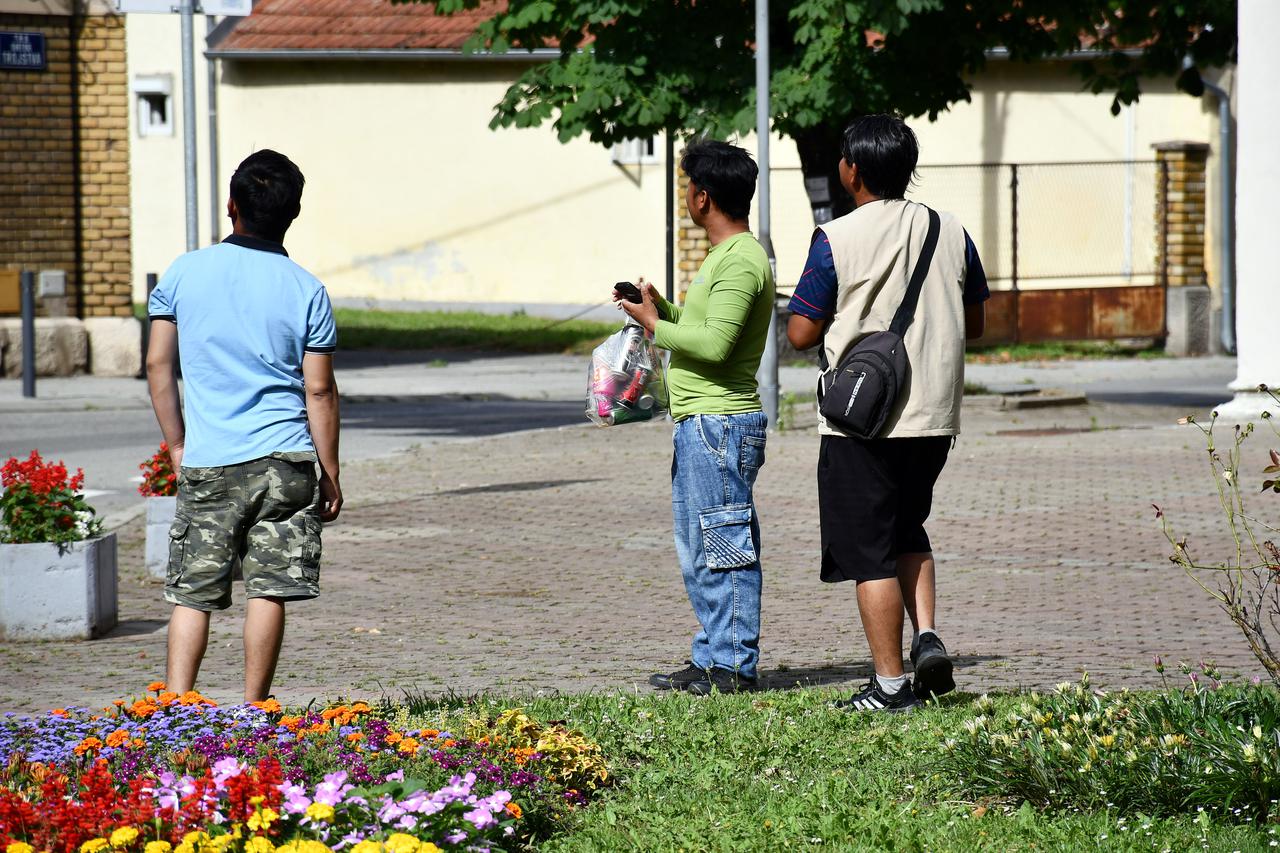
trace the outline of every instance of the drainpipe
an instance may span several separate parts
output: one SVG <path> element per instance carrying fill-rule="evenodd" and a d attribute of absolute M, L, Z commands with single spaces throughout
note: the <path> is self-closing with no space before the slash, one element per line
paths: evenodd
<path fill-rule="evenodd" d="M 1236 354 L 1235 321 L 1235 294 L 1233 244 L 1235 214 L 1231 182 L 1231 152 L 1234 146 L 1234 137 L 1231 121 L 1230 97 L 1227 91 L 1216 84 L 1202 78 L 1205 89 L 1217 98 L 1219 117 L 1219 190 L 1218 253 L 1220 261 L 1222 306 L 1220 335 L 1222 348 L 1229 354 Z"/>

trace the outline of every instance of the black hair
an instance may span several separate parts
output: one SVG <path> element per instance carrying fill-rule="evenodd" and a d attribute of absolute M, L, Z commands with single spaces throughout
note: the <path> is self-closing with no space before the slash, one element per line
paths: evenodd
<path fill-rule="evenodd" d="M 845 130 L 841 146 L 841 153 L 846 163 L 857 166 L 858 174 L 869 191 L 882 198 L 891 199 L 903 198 L 915 172 L 919 154 L 918 142 L 913 130 L 901 119 L 892 115 L 876 114 L 861 117 L 852 122 Z"/>
<path fill-rule="evenodd" d="M 679 165 L 697 187 L 706 191 L 718 207 L 729 217 L 736 220 L 746 220 L 749 216 L 751 202 L 755 192 L 759 168 L 745 149 L 725 142 L 715 141 L 701 141 L 690 144 L 684 152 Z"/>
<path fill-rule="evenodd" d="M 296 165 L 284 155 L 270 149 L 263 149 L 253 153 L 240 163 L 230 181 L 230 196 L 235 202 L 242 227 L 252 235 L 264 239 L 280 241 L 300 210 L 300 202 L 305 182 L 304 176 Z"/>

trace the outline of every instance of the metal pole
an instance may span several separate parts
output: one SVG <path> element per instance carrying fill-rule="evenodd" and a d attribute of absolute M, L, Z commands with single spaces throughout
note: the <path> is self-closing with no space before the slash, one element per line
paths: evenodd
<path fill-rule="evenodd" d="M 220 208 L 221 193 L 218 163 L 219 154 L 217 112 L 218 61 L 211 58 L 207 60 L 207 97 L 208 111 L 210 214 L 210 243 L 219 242 L 222 212 Z M 217 23 L 214 15 L 206 15 L 206 32 L 211 33 Z"/>
<path fill-rule="evenodd" d="M 1220 343 L 1223 350 L 1230 355 L 1236 353 L 1235 318 L 1234 224 L 1235 218 L 1231 176 L 1231 150 L 1234 146 L 1232 136 L 1230 98 L 1225 89 L 1204 79 L 1205 88 L 1218 99 L 1219 119 L 1219 203 L 1217 235 L 1222 305 L 1221 312 Z"/>
<path fill-rule="evenodd" d="M 142 367 L 139 378 L 147 378 L 147 371 L 146 362 L 149 346 L 151 321 L 149 312 L 142 322 Z M 154 273 L 146 273 L 146 284 L 147 304 L 149 305 L 150 297 L 158 282 L 158 275 Z"/>
<path fill-rule="evenodd" d="M 185 196 L 186 250 L 193 251 L 198 247 L 197 178 L 196 121 L 194 68 L 194 5 L 193 0 L 181 0 L 179 8 L 181 23 L 181 51 L 183 95 L 184 176 Z"/>
<path fill-rule="evenodd" d="M 674 303 L 675 299 L 675 170 L 673 133 L 669 128 L 666 133 L 665 148 L 666 168 L 666 267 L 665 298 L 670 303 Z"/>
<path fill-rule="evenodd" d="M 35 315 L 36 311 L 35 296 L 35 273 L 25 270 L 20 273 L 22 340 L 22 393 L 24 398 L 34 398 L 36 394 L 35 382 L 36 376 Z"/>
<path fill-rule="evenodd" d="M 776 284 L 776 260 L 771 239 L 770 198 L 770 109 L 769 0 L 755 0 L 756 78 L 756 125 L 759 173 L 758 231 L 759 239 L 767 254 Z M 758 375 L 762 407 L 770 427 L 777 429 L 779 404 L 777 299 L 769 305 L 770 315 L 768 333 Z"/>
<path fill-rule="evenodd" d="M 1018 201 L 1019 189 L 1018 164 L 1011 164 L 1011 281 L 1013 305 L 1013 333 L 1014 343 L 1020 342 L 1020 300 L 1018 290 Z"/>

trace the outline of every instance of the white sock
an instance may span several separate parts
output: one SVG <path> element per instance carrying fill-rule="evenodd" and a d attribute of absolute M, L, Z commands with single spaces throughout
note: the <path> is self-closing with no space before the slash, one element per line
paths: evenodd
<path fill-rule="evenodd" d="M 905 687 L 908 681 L 908 676 L 905 674 L 899 676 L 893 677 L 884 676 L 877 673 L 875 677 L 878 684 L 882 691 L 889 695 L 896 694 Z"/>
<path fill-rule="evenodd" d="M 931 627 L 926 627 L 913 632 L 912 647 L 914 648 L 922 637 L 927 634 L 933 634 L 937 637 L 937 632 Z"/>

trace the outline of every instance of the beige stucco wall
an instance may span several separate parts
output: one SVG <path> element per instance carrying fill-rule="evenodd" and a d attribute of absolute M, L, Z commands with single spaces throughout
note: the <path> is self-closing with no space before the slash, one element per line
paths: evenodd
<path fill-rule="evenodd" d="M 665 237 L 663 166 L 618 167 L 605 149 L 580 139 L 561 145 L 550 128 L 490 131 L 491 112 L 520 66 L 494 62 L 226 62 L 219 95 L 222 185 L 241 158 L 260 146 L 278 148 L 296 160 L 308 178 L 302 215 L 286 240 L 292 256 L 324 279 L 334 297 L 431 302 L 524 304 L 600 302 L 613 281 L 643 274 L 662 281 Z M 927 172 L 928 164 L 1153 158 L 1151 142 L 1179 138 L 1217 143 L 1216 114 L 1211 97 L 1197 101 L 1158 81 L 1150 84 L 1140 104 L 1116 118 L 1109 114 L 1110 98 L 1080 92 L 1077 78 L 1061 63 L 1030 68 L 995 61 L 975 84 L 972 103 L 957 105 L 935 123 L 912 121 L 921 139 L 923 180 L 915 197 L 958 209 L 984 252 L 996 255 L 1007 248 L 1007 190 L 996 183 L 943 191 Z M 136 139 L 134 174 L 136 293 L 147 270 L 161 271 L 183 249 L 180 129 L 173 139 Z M 773 227 L 781 284 L 795 282 L 812 227 L 793 144 L 778 138 L 773 147 Z M 1050 236 L 1087 226 L 1087 218 L 1072 214 L 1090 194 L 1123 208 L 1123 187 L 1114 179 L 1063 182 L 1039 207 L 1059 214 L 1060 221 L 1040 223 Z M 130 24 L 132 74 L 168 62 L 178 69 L 176 21 L 146 15 L 155 33 Z M 201 136 L 201 234 L 207 240 L 205 153 Z M 1210 223 L 1216 214 L 1216 156 L 1210 162 Z M 1149 211 L 1155 202 L 1148 186 L 1133 193 L 1133 203 Z M 1139 233 L 1137 251 L 1151 251 L 1151 235 Z M 157 35 L 162 24 L 174 27 L 173 37 Z"/>
<path fill-rule="evenodd" d="M 162 274 L 175 257 L 186 249 L 180 22 L 178 15 L 128 14 L 127 19 L 129 99 L 129 126 L 131 161 L 132 243 L 134 301 L 144 302 L 146 273 Z M 198 162 L 198 220 L 201 246 L 210 243 L 207 94 L 207 64 L 202 56 L 206 26 L 204 17 L 198 17 L 194 27 L 196 114 Z M 173 93 L 171 101 L 173 136 L 138 136 L 138 103 L 133 87 L 139 75 L 171 74 Z"/>

